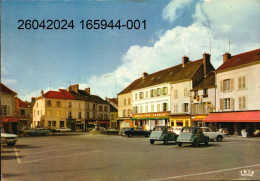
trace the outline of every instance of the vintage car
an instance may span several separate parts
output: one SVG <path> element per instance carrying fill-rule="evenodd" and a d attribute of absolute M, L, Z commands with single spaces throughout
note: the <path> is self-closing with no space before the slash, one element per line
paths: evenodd
<path fill-rule="evenodd" d="M 182 127 L 173 127 L 173 132 L 177 134 L 178 135 L 179 135 L 182 129 Z"/>
<path fill-rule="evenodd" d="M 128 130 L 132 128 L 129 127 L 122 127 L 124 128 L 120 128 L 119 135 L 126 136 L 125 134 L 125 130 L 126 131 Z"/>
<path fill-rule="evenodd" d="M 125 136 L 129 137 L 136 136 L 142 136 L 149 137 L 151 133 L 150 131 L 145 131 L 141 128 L 143 127 L 135 127 L 133 128 L 129 128 L 131 129 L 127 130 L 124 132 Z"/>
<path fill-rule="evenodd" d="M 73 130 L 71 129 L 66 127 L 62 127 L 60 128 L 56 128 L 55 131 L 58 132 L 69 132 Z"/>
<path fill-rule="evenodd" d="M 177 139 L 177 142 L 178 146 L 182 146 L 183 143 L 193 144 L 191 145 L 198 147 L 200 143 L 205 143 L 206 147 L 207 146 L 209 141 L 209 137 L 203 134 L 202 129 L 198 127 L 183 127 L 180 134 Z"/>
<path fill-rule="evenodd" d="M 214 141 L 214 140 L 218 141 L 222 141 L 225 135 L 225 133 L 221 132 L 214 132 L 208 127 L 201 127 L 203 133 L 207 136 L 208 136 L 210 141 Z"/>
<path fill-rule="evenodd" d="M 150 142 L 150 144 L 154 144 L 155 141 L 162 141 L 165 143 L 163 144 L 168 144 L 168 141 L 176 141 L 178 136 L 178 135 L 173 132 L 173 128 L 166 126 L 156 126 L 152 131 L 150 137 L 149 136 Z"/>
<path fill-rule="evenodd" d="M 27 135 L 30 136 L 46 135 L 48 135 L 50 132 L 50 130 L 46 128 L 34 128 L 36 129 L 31 129 L 26 132 Z"/>
<path fill-rule="evenodd" d="M 18 136 L 14 134 L 6 133 L 1 133 L 1 144 L 7 144 L 9 146 L 14 146 L 18 138 Z"/>

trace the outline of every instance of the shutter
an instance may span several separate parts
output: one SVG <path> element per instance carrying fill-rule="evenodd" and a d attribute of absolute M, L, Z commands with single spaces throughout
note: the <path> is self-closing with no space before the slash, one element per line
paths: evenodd
<path fill-rule="evenodd" d="M 241 109 L 242 108 L 241 103 L 242 105 L 242 97 L 239 97 L 239 109 Z"/>
<path fill-rule="evenodd" d="M 168 103 L 166 103 L 166 111 L 168 111 Z"/>
<path fill-rule="evenodd" d="M 176 91 L 176 97 L 178 100 L 178 88 Z"/>
<path fill-rule="evenodd" d="M 234 110 L 234 100 L 235 99 L 231 98 L 230 99 L 231 103 L 230 101 L 231 110 Z"/>
<path fill-rule="evenodd" d="M 193 115 L 195 113 L 194 109 L 194 107 L 195 109 L 194 104 L 192 104 L 191 109 L 192 109 L 191 112 Z"/>
<path fill-rule="evenodd" d="M 8 115 L 12 114 L 10 112 L 10 106 L 7 106 L 7 115 Z"/>
<path fill-rule="evenodd" d="M 181 112 L 185 113 L 183 112 L 185 112 L 184 108 L 184 104 L 185 103 L 181 104 Z"/>
<path fill-rule="evenodd" d="M 246 96 L 244 96 L 242 97 L 243 101 L 243 105 L 242 105 L 245 110 L 246 106 Z"/>
<path fill-rule="evenodd" d="M 168 87 L 166 87 L 166 95 L 168 95 Z"/>
<path fill-rule="evenodd" d="M 224 99 L 220 99 L 220 110 L 223 110 L 224 104 Z"/>
<path fill-rule="evenodd" d="M 230 79 L 230 86 L 232 92 L 234 89 L 234 79 Z"/>
<path fill-rule="evenodd" d="M 244 75 L 242 78 L 243 86 L 241 87 L 246 88 L 246 77 Z"/>
<path fill-rule="evenodd" d="M 220 92 L 223 92 L 223 81 L 220 81 Z"/>
<path fill-rule="evenodd" d="M 239 77 L 238 80 L 238 90 L 242 89 L 241 88 L 241 77 Z"/>
<path fill-rule="evenodd" d="M 157 96 L 157 89 L 154 89 L 154 96 Z"/>

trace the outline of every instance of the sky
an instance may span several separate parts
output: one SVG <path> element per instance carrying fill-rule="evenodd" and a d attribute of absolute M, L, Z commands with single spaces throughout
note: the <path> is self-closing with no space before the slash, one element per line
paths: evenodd
<path fill-rule="evenodd" d="M 201 59 L 204 52 L 211 53 L 211 61 L 216 69 L 223 63 L 222 55 L 227 51 L 233 55 L 260 48 L 260 0 L 169 0 L 161 1 L 157 0 L 143 1 L 33 1 L 10 1 L 1 1 L 1 82 L 17 93 L 20 99 L 30 101 L 32 97 L 40 96 L 40 91 L 57 90 L 61 88 L 66 88 L 71 84 L 79 84 L 81 89 L 91 87 L 91 93 L 103 97 L 114 97 L 134 80 L 142 76 L 142 72 L 152 73 L 181 63 L 182 58 L 185 54 L 192 60 Z M 127 20 L 146 20 L 146 29 L 115 29 L 96 30 L 81 29 L 80 20 L 99 20 L 116 21 L 120 20 L 121 24 L 126 24 Z M 60 20 L 65 19 L 69 21 L 73 20 L 75 28 L 66 30 L 27 29 L 21 30 L 17 29 L 19 20 Z"/>

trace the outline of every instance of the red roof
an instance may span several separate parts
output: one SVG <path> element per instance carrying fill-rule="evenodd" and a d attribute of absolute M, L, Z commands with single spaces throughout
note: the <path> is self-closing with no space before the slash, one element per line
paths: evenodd
<path fill-rule="evenodd" d="M 49 91 L 44 94 L 44 97 L 47 98 L 63 99 L 75 99 L 73 95 L 69 92 L 68 91 L 63 89 L 59 89 L 59 91 Z"/>
<path fill-rule="evenodd" d="M 260 122 L 260 111 L 248 111 L 244 112 L 227 112 L 215 113 L 211 113 L 202 121 L 207 122 Z"/>
<path fill-rule="evenodd" d="M 242 65 L 247 64 L 258 61 L 260 62 L 260 49 L 255 49 L 257 50 L 254 50 L 247 52 L 236 55 L 233 56 L 221 65 L 217 70 L 217 71 L 226 69 Z"/>
<path fill-rule="evenodd" d="M 22 101 L 20 98 L 16 97 L 16 103 L 17 107 L 24 107 L 25 108 L 30 107 L 30 103 Z"/>
<path fill-rule="evenodd" d="M 17 93 L 13 91 L 6 86 L 2 83 L 1 84 L 1 92 L 9 93 L 13 94 L 17 94 Z"/>

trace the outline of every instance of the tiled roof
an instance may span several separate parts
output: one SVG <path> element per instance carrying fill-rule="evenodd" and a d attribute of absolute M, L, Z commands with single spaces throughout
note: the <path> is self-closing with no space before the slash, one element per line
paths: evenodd
<path fill-rule="evenodd" d="M 118 94 L 118 95 L 127 93 L 133 90 L 139 89 L 159 84 L 171 82 L 184 80 L 192 77 L 194 74 L 202 64 L 203 59 L 199 59 L 199 60 L 187 62 L 183 68 L 181 64 L 159 71 L 151 74 L 149 74 L 143 79 L 142 77 L 134 81 L 128 86 Z M 210 66 L 214 69 L 214 68 L 211 64 Z"/>
<path fill-rule="evenodd" d="M 95 98 L 97 103 L 106 104 L 110 104 L 108 102 L 104 100 L 100 97 L 96 95 L 90 95 Z"/>
<path fill-rule="evenodd" d="M 118 99 L 116 98 L 107 98 L 108 101 L 116 105 L 118 105 Z"/>
<path fill-rule="evenodd" d="M 1 84 L 1 92 L 13 94 L 17 94 L 17 93 L 13 91 L 6 86 L 2 83 Z"/>
<path fill-rule="evenodd" d="M 61 99 L 75 99 L 75 98 L 71 93 L 66 90 L 62 89 L 59 89 L 59 91 L 50 91 L 46 92 L 43 96 L 46 98 L 50 98 Z"/>
<path fill-rule="evenodd" d="M 87 92 L 88 91 L 82 90 L 78 89 L 80 90 L 74 91 L 70 91 L 70 92 L 75 98 L 75 99 L 88 101 L 102 104 L 109 104 L 108 102 L 104 100 L 100 97 L 96 95 L 92 95 Z"/>
<path fill-rule="evenodd" d="M 221 65 L 217 70 L 217 71 L 224 70 L 229 68 L 236 67 L 241 65 L 248 64 L 253 62 L 260 61 L 260 49 L 255 49 L 257 50 L 254 50 L 247 52 L 232 56 L 232 57 Z"/>
<path fill-rule="evenodd" d="M 198 90 L 202 89 L 211 88 L 215 87 L 215 72 L 212 71 L 208 73 L 204 79 L 202 79 L 202 80 L 197 86 L 192 89 L 194 90 Z"/>
<path fill-rule="evenodd" d="M 31 106 L 29 102 L 25 102 L 20 99 L 21 98 L 16 97 L 16 103 L 17 107 L 20 107 L 27 108 Z"/>
<path fill-rule="evenodd" d="M 117 112 L 119 110 L 117 109 L 116 109 L 111 103 L 110 106 L 110 112 Z"/>

